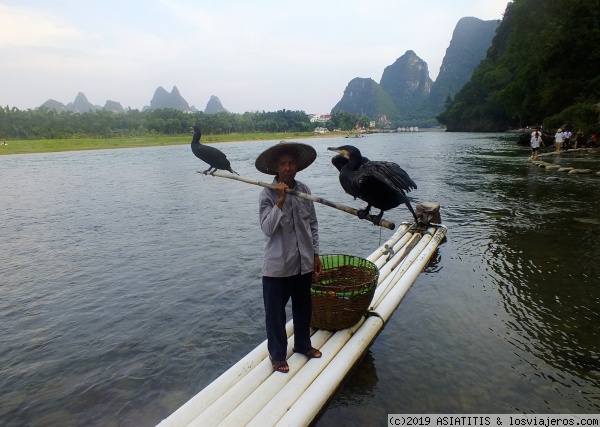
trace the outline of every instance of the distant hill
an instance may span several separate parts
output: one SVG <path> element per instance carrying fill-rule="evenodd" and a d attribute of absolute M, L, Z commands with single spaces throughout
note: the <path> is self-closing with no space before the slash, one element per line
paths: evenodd
<path fill-rule="evenodd" d="M 485 57 L 500 21 L 496 20 L 485 21 L 472 17 L 464 17 L 459 20 L 454 30 L 450 44 L 446 51 L 438 76 L 431 89 L 429 104 L 435 113 L 441 112 L 444 108 L 448 97 L 452 98 L 469 80 L 474 70 Z"/>
<path fill-rule="evenodd" d="M 437 117 L 451 131 L 495 131 L 539 125 L 543 125 L 544 129 L 555 129 L 566 125 L 574 131 L 579 128 L 586 132 L 595 132 L 600 126 L 597 104 L 600 100 L 600 33 L 597 29 L 600 15 L 600 3 L 596 0 L 590 0 L 541 2 L 537 0 L 515 0 L 509 3 L 485 58 L 478 66 L 470 79 L 455 96 L 453 102 Z"/>
<path fill-rule="evenodd" d="M 119 113 L 125 112 L 124 108 L 122 106 L 119 102 L 108 100 L 107 100 L 105 105 L 103 108 L 103 110 Z"/>
<path fill-rule="evenodd" d="M 332 111 L 342 111 L 358 115 L 364 115 L 376 120 L 378 120 L 382 117 L 397 117 L 397 110 L 390 96 L 382 89 L 380 85 L 370 78 L 355 78 L 348 83 L 342 98 L 334 107 Z"/>
<path fill-rule="evenodd" d="M 355 78 L 348 83 L 341 100 L 333 107 L 333 111 L 341 111 L 358 115 L 364 115 L 373 120 L 387 123 L 388 119 L 393 123 L 403 119 L 413 119 L 417 117 L 423 117 L 424 102 L 429 94 L 432 84 L 428 71 L 427 64 L 413 52 L 409 50 L 393 64 L 385 68 L 380 84 L 369 78 Z"/>
<path fill-rule="evenodd" d="M 416 106 L 421 106 L 429 96 L 433 82 L 429 75 L 428 67 L 427 63 L 417 56 L 414 51 L 408 50 L 405 54 L 399 57 L 392 65 L 385 67 L 380 83 L 382 89 L 389 94 L 400 114 L 405 115 L 409 114 L 414 110 Z"/>
<path fill-rule="evenodd" d="M 119 114 L 126 111 L 118 101 L 107 100 L 104 107 L 90 103 L 85 95 L 79 91 L 74 101 L 67 104 L 51 99 L 43 103 L 40 107 L 56 110 L 58 112 L 69 111 L 77 113 L 81 113 L 100 110 L 111 111 Z M 170 108 L 181 111 L 196 112 L 200 111 L 194 106 L 190 106 L 180 93 L 175 85 L 170 93 L 163 88 L 159 86 L 155 91 L 149 106 L 144 106 L 142 110 L 155 109 Z M 213 95 L 208 102 L 205 112 L 228 112 L 220 102 L 219 98 Z"/>
<path fill-rule="evenodd" d="M 107 100 L 104 107 L 90 103 L 85 95 L 81 92 L 79 92 L 74 101 L 69 103 L 66 105 L 58 101 L 51 99 L 45 102 L 40 106 L 48 109 L 52 109 L 58 112 L 69 111 L 76 113 L 82 113 L 103 110 L 118 112 L 125 112 L 121 104 L 115 101 Z"/>
<path fill-rule="evenodd" d="M 455 28 L 452 40 L 444 58 L 438 79 L 434 83 L 429 75 L 428 64 L 413 51 L 409 50 L 392 64 L 385 68 L 379 84 L 370 79 L 356 78 L 349 83 L 341 100 L 333 107 L 333 111 L 339 111 L 368 116 L 373 120 L 379 120 L 384 116 L 394 123 L 415 124 L 436 124 L 435 117 L 443 108 L 448 97 L 455 95 L 469 79 L 477 65 L 485 56 L 499 21 L 485 21 L 468 17 L 460 19 Z M 389 106 L 389 100 L 393 106 Z"/>
<path fill-rule="evenodd" d="M 436 124 L 435 118 L 444 108 L 447 100 L 457 94 L 472 75 L 473 71 L 485 56 L 500 21 L 484 21 L 471 17 L 465 17 L 458 21 L 441 67 L 437 80 L 433 82 L 429 75 L 428 64 L 413 51 L 408 50 L 392 64 L 384 68 L 379 84 L 370 78 L 355 78 L 349 82 L 340 101 L 331 110 L 366 116 L 373 120 L 386 122 L 421 125 Z M 160 85 L 155 91 L 149 105 L 144 106 L 142 110 L 169 108 L 181 111 L 198 112 L 195 106 L 190 106 L 180 93 L 175 85 L 170 93 Z M 104 107 L 93 105 L 88 101 L 84 94 L 80 92 L 73 103 L 65 105 L 53 99 L 46 101 L 43 106 L 60 111 L 84 112 L 102 109 L 117 112 L 125 111 L 117 101 L 108 101 Z M 208 114 L 223 112 L 227 112 L 218 97 L 213 95 L 209 100 L 204 111 Z"/>
<path fill-rule="evenodd" d="M 155 109 L 170 108 L 181 111 L 192 111 L 192 110 L 187 102 L 181 95 L 179 91 L 175 85 L 170 93 L 165 90 L 161 85 L 156 90 L 148 108 L 149 109 Z"/>
<path fill-rule="evenodd" d="M 223 106 L 221 103 L 220 99 L 216 96 L 212 95 L 209 100 L 204 111 L 205 113 L 210 114 L 218 113 L 223 112 L 228 112 Z"/>
<path fill-rule="evenodd" d="M 120 113 L 125 111 L 121 104 L 115 101 L 107 100 L 104 107 L 91 104 L 83 93 L 79 92 L 74 101 L 65 105 L 58 101 L 51 99 L 45 102 L 40 106 L 48 109 L 52 109 L 58 112 L 69 111 L 76 113 L 80 113 L 101 110 L 116 112 Z"/>
<path fill-rule="evenodd" d="M 81 92 L 79 92 L 76 97 L 73 103 L 70 103 L 66 105 L 67 110 L 72 111 L 78 113 L 82 113 L 99 110 L 103 108 L 100 106 L 94 105 L 88 101 L 87 97 Z"/>
<path fill-rule="evenodd" d="M 62 103 L 53 99 L 49 99 L 40 106 L 40 108 L 46 108 L 50 110 L 54 109 L 55 111 L 60 112 L 67 111 L 66 106 Z"/>

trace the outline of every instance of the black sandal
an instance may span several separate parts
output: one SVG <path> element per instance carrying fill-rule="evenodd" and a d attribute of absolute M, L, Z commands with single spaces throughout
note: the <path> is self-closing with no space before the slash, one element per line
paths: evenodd
<path fill-rule="evenodd" d="M 275 372 L 288 373 L 289 371 L 289 366 L 286 360 L 280 361 L 274 361 L 270 355 L 269 358 L 271 362 L 273 371 Z"/>

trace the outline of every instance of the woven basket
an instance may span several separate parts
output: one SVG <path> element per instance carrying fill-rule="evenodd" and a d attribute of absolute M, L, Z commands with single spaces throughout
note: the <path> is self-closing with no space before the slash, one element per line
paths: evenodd
<path fill-rule="evenodd" d="M 377 285 L 379 273 L 377 266 L 365 259 L 348 255 L 335 254 L 321 256 L 323 271 L 321 275 L 313 279 L 311 291 L 312 305 L 312 313 L 311 326 L 318 329 L 334 331 L 348 328 L 355 325 L 367 311 Z"/>

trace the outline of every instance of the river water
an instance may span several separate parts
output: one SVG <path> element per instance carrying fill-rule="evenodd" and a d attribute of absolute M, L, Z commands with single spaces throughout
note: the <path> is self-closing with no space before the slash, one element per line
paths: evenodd
<path fill-rule="evenodd" d="M 206 166 L 183 146 L 0 156 L 0 426 L 154 426 L 264 340 L 261 286 L 262 238 L 257 217 L 259 187 L 195 173 Z M 385 426 L 387 413 L 600 413 L 600 178 L 592 175 L 569 175 L 537 168 L 527 163 L 528 149 L 516 145 L 514 135 L 421 132 L 370 136 L 355 139 L 333 138 L 303 140 L 317 148 L 317 162 L 297 176 L 317 195 L 358 208 L 365 205 L 342 192 L 327 147 L 353 143 L 371 159 L 389 159 L 402 165 L 420 187 L 411 193 L 413 201 L 440 202 L 443 223 L 449 227 L 447 238 L 367 353 L 330 402 L 315 425 Z M 345 253 L 366 257 L 393 233 L 341 212 L 318 204 L 322 253 Z M 252 166 L 257 155 L 274 141 L 219 144 L 241 176 L 269 181 Z M 568 155 L 550 161 L 600 170 L 600 157 Z M 406 208 L 396 208 L 384 216 L 397 224 L 411 219 Z"/>

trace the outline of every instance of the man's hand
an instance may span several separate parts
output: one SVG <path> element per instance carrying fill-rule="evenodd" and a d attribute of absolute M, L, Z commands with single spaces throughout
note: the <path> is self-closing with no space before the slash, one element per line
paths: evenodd
<path fill-rule="evenodd" d="M 283 182 L 278 182 L 278 183 L 275 190 L 278 196 L 278 200 L 277 200 L 276 204 L 281 210 L 283 207 L 283 205 L 286 198 L 286 194 L 285 189 L 290 188 Z"/>
<path fill-rule="evenodd" d="M 315 276 L 319 276 L 322 272 L 323 270 L 323 266 L 319 257 L 319 255 L 314 255 L 314 270 Z"/>

